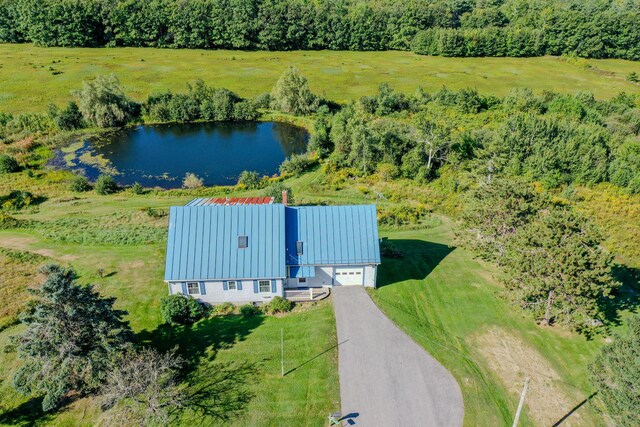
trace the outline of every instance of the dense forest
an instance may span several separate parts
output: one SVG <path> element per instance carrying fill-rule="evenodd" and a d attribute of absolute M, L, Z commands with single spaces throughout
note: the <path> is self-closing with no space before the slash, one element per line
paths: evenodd
<path fill-rule="evenodd" d="M 400 0 L 363 1 L 343 0 L 204 0 L 179 1 L 171 0 L 0 0 L 0 42 L 31 42 L 45 46 L 138 46 L 217 49 L 308 50 L 320 49 L 343 50 L 413 50 L 418 53 L 451 56 L 528 56 L 565 54 L 596 58 L 619 58 L 640 60 L 640 5 L 639 1 L 588 0 Z"/>

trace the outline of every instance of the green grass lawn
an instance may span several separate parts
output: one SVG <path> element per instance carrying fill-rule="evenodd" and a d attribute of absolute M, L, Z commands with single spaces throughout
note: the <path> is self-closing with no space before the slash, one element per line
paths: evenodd
<path fill-rule="evenodd" d="M 465 425 L 510 425 L 525 377 L 531 377 L 525 416 L 520 425 L 553 425 L 593 392 L 587 380 L 586 368 L 603 342 L 602 337 L 589 341 L 583 337 L 557 328 L 546 328 L 538 326 L 520 310 L 513 307 L 500 297 L 501 289 L 495 282 L 495 272 L 488 266 L 476 260 L 464 249 L 452 247 L 451 222 L 444 217 L 441 225 L 427 230 L 383 232 L 405 255 L 402 259 L 385 260 L 379 271 L 379 289 L 371 292 L 372 297 L 387 315 L 454 374 L 463 391 L 465 406 Z M 606 425 L 591 403 L 583 406 L 567 420 L 567 425 Z"/>
<path fill-rule="evenodd" d="M 323 51 L 267 52 L 181 50 L 142 48 L 42 48 L 27 44 L 0 44 L 0 111 L 16 113 L 30 111 L 43 112 L 49 103 L 64 104 L 70 99 L 70 92 L 79 88 L 82 80 L 101 74 L 116 73 L 129 95 L 140 101 L 151 93 L 167 89 L 184 90 L 186 82 L 201 78 L 211 85 L 230 89 L 246 97 L 270 91 L 277 79 L 288 66 L 295 65 L 308 77 L 312 90 L 332 100 L 345 102 L 374 93 L 380 83 L 385 82 L 406 93 L 413 93 L 419 86 L 436 91 L 444 85 L 454 89 L 473 87 L 484 93 L 503 95 L 513 88 L 525 86 L 537 91 L 548 90 L 564 92 L 591 91 L 599 98 L 610 98 L 622 91 L 639 93 L 640 87 L 624 80 L 632 70 L 640 73 L 640 66 L 637 62 L 618 60 L 587 60 L 576 64 L 552 57 L 522 58 L 451 58 L 419 56 L 409 52 L 345 52 Z"/>

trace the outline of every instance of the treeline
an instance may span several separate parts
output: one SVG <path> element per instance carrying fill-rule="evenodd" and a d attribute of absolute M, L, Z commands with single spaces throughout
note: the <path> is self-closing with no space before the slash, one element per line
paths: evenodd
<path fill-rule="evenodd" d="M 456 92 L 445 89 L 430 94 L 420 90 L 413 96 L 406 96 L 383 84 L 377 95 L 363 98 L 332 115 L 323 108 L 319 110 L 309 148 L 325 158 L 326 167 L 336 170 L 348 169 L 359 175 L 378 174 L 389 179 L 401 177 L 422 181 L 436 179 L 442 167 L 471 170 L 476 176 L 521 176 L 540 182 L 548 188 L 574 184 L 590 185 L 608 181 L 635 193 L 640 193 L 640 97 L 622 94 L 608 101 L 597 101 L 588 93 L 569 95 L 546 92 L 538 96 L 525 89 L 515 90 L 502 99 L 479 94 L 476 90 L 466 89 Z"/>
<path fill-rule="evenodd" d="M 320 49 L 345 50 L 413 50 L 419 53 L 452 56 L 521 56 L 574 54 L 582 57 L 640 59 L 640 1 L 628 1 L 532 0 L 449 1 L 441 0 L 364 1 L 342 0 L 200 0 L 183 1 L 163 0 L 0 0 L 0 42 L 32 42 L 45 46 L 138 46 L 215 49 L 311 50 Z"/>

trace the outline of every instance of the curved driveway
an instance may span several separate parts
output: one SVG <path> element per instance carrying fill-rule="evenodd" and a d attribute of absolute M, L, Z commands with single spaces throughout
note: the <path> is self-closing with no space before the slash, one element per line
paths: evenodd
<path fill-rule="evenodd" d="M 459 387 L 453 376 L 421 347 L 412 340 L 381 312 L 361 286 L 342 286 L 333 288 L 333 298 L 338 334 L 340 390 L 343 417 L 352 425 L 363 426 L 400 426 L 407 427 L 462 426 L 464 411 L 462 397 Z"/>

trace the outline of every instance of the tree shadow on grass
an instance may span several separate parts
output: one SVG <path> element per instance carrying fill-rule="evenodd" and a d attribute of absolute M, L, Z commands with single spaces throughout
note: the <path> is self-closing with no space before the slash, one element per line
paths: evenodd
<path fill-rule="evenodd" d="M 614 293 L 612 298 L 605 298 L 600 301 L 600 305 L 605 315 L 605 321 L 608 326 L 618 326 L 622 323 L 621 314 L 624 310 L 633 313 L 637 313 L 640 306 L 640 269 L 629 267 L 622 265 L 617 265 L 613 270 L 613 276 L 622 284 Z"/>
<path fill-rule="evenodd" d="M 0 410 L 0 424 L 16 426 L 31 426 L 45 424 L 52 419 L 52 414 L 46 413 L 42 410 L 42 397 L 33 397 L 16 407 L 6 410 Z"/>
<path fill-rule="evenodd" d="M 260 315 L 248 317 L 237 315 L 226 315 L 213 317 L 202 320 L 193 325 L 187 326 L 172 326 L 165 324 L 152 331 L 143 330 L 137 334 L 137 340 L 144 345 L 149 345 L 163 352 L 179 347 L 177 353 L 185 359 L 188 372 L 204 361 L 213 361 L 219 350 L 233 347 L 236 343 L 245 340 L 250 333 L 264 322 L 264 317 Z"/>
<path fill-rule="evenodd" d="M 399 254 L 393 258 L 383 258 L 382 263 L 378 271 L 377 287 L 379 288 L 403 281 L 410 280 L 424 280 L 449 254 L 455 250 L 455 247 L 437 243 L 420 240 L 398 239 L 400 240 L 391 239 L 388 241 Z"/>
<path fill-rule="evenodd" d="M 183 381 L 188 387 L 189 412 L 181 411 L 173 415 L 177 418 L 194 425 L 212 425 L 241 415 L 254 395 L 248 386 L 255 381 L 258 370 L 255 363 L 237 362 L 223 364 L 214 362 L 218 351 L 229 348 L 242 341 L 255 329 L 264 322 L 264 317 L 260 315 L 248 317 L 237 315 L 228 315 L 208 318 L 189 326 L 172 326 L 164 324 L 152 331 L 143 330 L 136 336 L 140 344 L 151 346 L 164 353 L 177 347 L 177 352 L 186 362 L 182 370 Z M 189 421 L 194 416 L 193 423 Z"/>
<path fill-rule="evenodd" d="M 255 395 L 247 386 L 254 382 L 258 371 L 254 363 L 241 362 L 231 362 L 223 365 L 218 363 L 207 364 L 199 367 L 185 378 L 185 382 L 189 384 L 188 397 L 190 413 L 198 422 L 187 423 L 193 425 L 214 425 L 222 421 L 228 421 L 242 415 L 245 411 L 248 404 Z M 183 413 L 176 413 L 177 419 L 185 415 Z"/>

